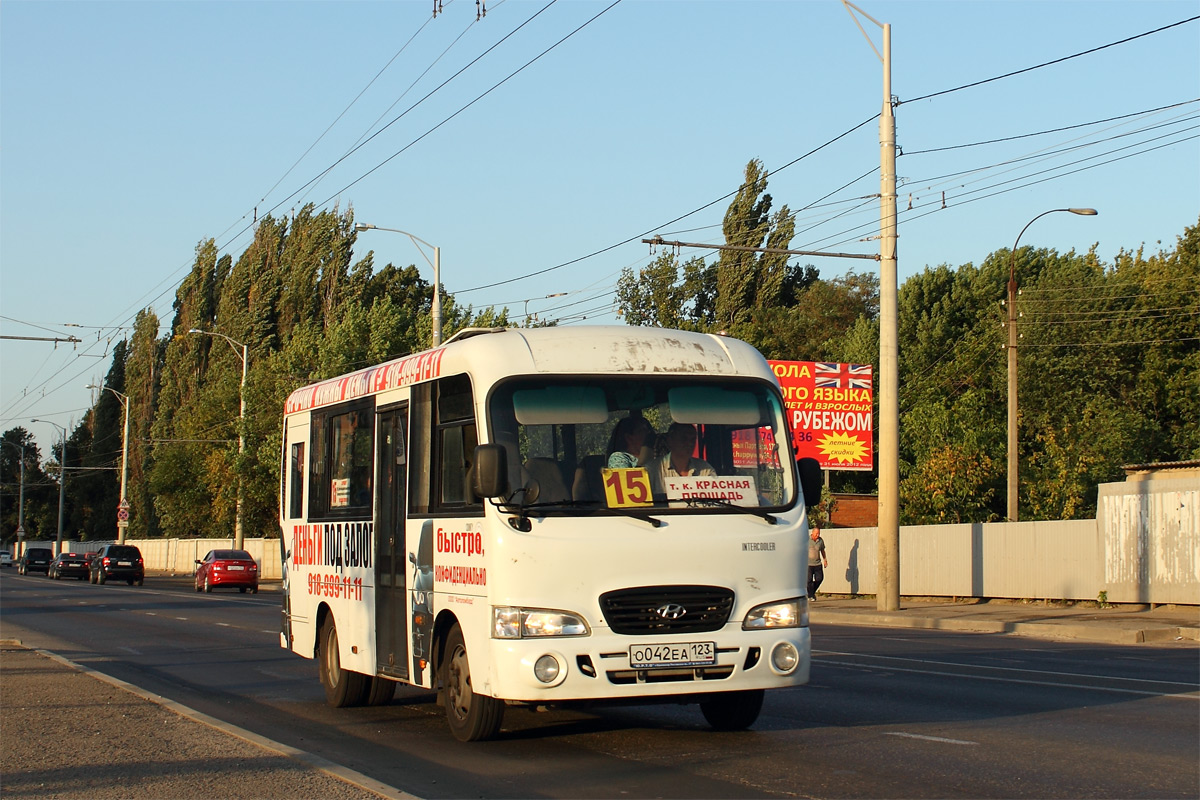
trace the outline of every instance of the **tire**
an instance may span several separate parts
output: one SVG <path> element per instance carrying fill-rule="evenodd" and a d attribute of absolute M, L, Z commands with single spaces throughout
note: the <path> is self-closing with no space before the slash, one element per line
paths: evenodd
<path fill-rule="evenodd" d="M 127 585 L 132 586 L 136 583 L 134 579 L 127 579 Z"/>
<path fill-rule="evenodd" d="M 135 581 L 136 585 L 140 587 L 144 585 L 144 578 L 140 578 Z"/>
<path fill-rule="evenodd" d="M 456 739 L 463 742 L 480 741 L 492 738 L 499 732 L 505 709 L 504 701 L 473 692 L 468 656 L 460 626 L 456 623 L 450 630 L 440 666 L 443 700 L 449 726 Z"/>
<path fill-rule="evenodd" d="M 245 594 L 248 588 L 244 587 L 239 587 L 239 592 L 243 594 Z"/>
<path fill-rule="evenodd" d="M 397 683 L 382 677 L 367 678 L 370 684 L 367 692 L 365 704 L 369 706 L 380 706 L 389 704 L 393 699 Z"/>
<path fill-rule="evenodd" d="M 362 705 L 369 689 L 367 676 L 341 668 L 336 627 L 332 614 L 328 614 L 322 624 L 319 634 L 318 656 L 319 676 L 325 692 L 327 704 L 335 708 L 341 708 Z"/>
<path fill-rule="evenodd" d="M 705 719 L 715 731 L 738 731 L 747 729 L 757 720 L 763 704 L 764 690 L 747 690 L 710 695 L 708 699 L 701 702 L 700 707 Z"/>
<path fill-rule="evenodd" d="M 212 593 L 213 589 L 210 579 L 206 576 L 203 587 L 204 593 Z"/>
<path fill-rule="evenodd" d="M 199 593 L 202 592 L 202 586 L 198 583 L 194 583 L 194 586 L 195 592 Z"/>
<path fill-rule="evenodd" d="M 88 574 L 89 583 L 94 584 L 96 583 L 96 574 L 89 570 L 89 576 Z"/>
<path fill-rule="evenodd" d="M 251 588 L 251 593 L 253 594 L 257 594 L 258 592 L 258 588 L 259 587 L 255 586 Z"/>
<path fill-rule="evenodd" d="M 102 570 L 97 570 L 97 584 L 103 585 L 107 582 L 107 578 L 106 573 Z"/>

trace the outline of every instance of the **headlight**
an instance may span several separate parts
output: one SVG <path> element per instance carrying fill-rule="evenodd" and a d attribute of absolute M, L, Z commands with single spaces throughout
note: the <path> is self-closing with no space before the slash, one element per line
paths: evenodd
<path fill-rule="evenodd" d="M 757 606 L 746 615 L 742 625 L 744 630 L 780 628 L 808 627 L 807 598 L 793 598 L 788 600 Z"/>
<path fill-rule="evenodd" d="M 493 637 L 505 639 L 588 635 L 590 631 L 581 616 L 570 612 L 541 609 L 527 609 L 515 607 L 493 607 Z"/>

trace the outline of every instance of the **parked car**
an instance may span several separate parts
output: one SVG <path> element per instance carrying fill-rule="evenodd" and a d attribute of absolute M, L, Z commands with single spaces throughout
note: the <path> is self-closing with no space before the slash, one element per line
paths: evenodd
<path fill-rule="evenodd" d="M 53 552 L 48 548 L 27 548 L 18 563 L 18 573 L 26 576 L 32 572 L 48 573 L 50 564 L 54 557 Z"/>
<path fill-rule="evenodd" d="M 212 592 L 214 588 L 225 586 L 236 587 L 244 594 L 248 589 L 253 593 L 258 593 L 258 566 L 252 556 L 244 550 L 212 550 L 207 553 L 203 560 L 196 560 L 197 567 L 194 582 L 196 591 Z"/>
<path fill-rule="evenodd" d="M 74 577 L 82 580 L 89 577 L 89 560 L 86 553 L 62 553 L 54 559 L 49 566 L 48 577 L 55 579 L 60 579 L 64 577 Z"/>
<path fill-rule="evenodd" d="M 12 567 L 15 562 L 10 552 L 6 551 L 0 551 L 0 567 Z"/>
<path fill-rule="evenodd" d="M 110 544 L 101 548 L 90 561 L 89 575 L 91 584 L 105 584 L 109 579 L 124 580 L 130 585 L 144 585 L 144 561 L 139 549 L 135 546 L 129 545 Z"/>

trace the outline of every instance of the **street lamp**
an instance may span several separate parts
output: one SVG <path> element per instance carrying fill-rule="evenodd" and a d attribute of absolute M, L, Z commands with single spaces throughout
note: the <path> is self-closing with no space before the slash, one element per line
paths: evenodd
<path fill-rule="evenodd" d="M 124 545 L 126 532 L 128 525 L 128 510 L 129 506 L 126 492 L 128 469 L 129 410 L 129 397 L 111 387 L 89 384 L 84 388 L 106 390 L 115 395 L 124 407 L 124 421 L 122 443 L 122 462 L 120 486 L 120 498 L 117 523 L 118 527 L 118 542 Z M 124 520 L 121 511 L 126 511 Z"/>
<path fill-rule="evenodd" d="M 242 361 L 242 371 L 239 392 L 239 423 L 238 427 L 239 455 L 239 461 L 244 451 L 245 446 L 244 433 L 245 411 L 245 387 L 248 363 L 248 346 L 241 343 L 222 333 L 202 330 L 193 328 L 188 330 L 188 334 L 197 334 L 224 339 L 231 346 Z M 235 516 L 235 549 L 244 549 L 243 516 L 242 481 L 239 468 L 237 482 Z"/>
<path fill-rule="evenodd" d="M 1018 403 L 1017 380 L 1017 320 L 1016 305 L 1017 287 L 1015 275 L 1017 248 L 1022 235 L 1036 220 L 1051 213 L 1064 212 L 1085 216 L 1095 216 L 1098 212 L 1092 208 L 1061 208 L 1045 211 L 1031 219 L 1020 232 L 1010 254 L 1010 272 L 1007 299 L 1008 335 L 1007 355 L 1008 377 L 1007 452 L 1007 517 L 1009 521 L 1018 521 L 1018 438 L 1017 423 Z"/>
<path fill-rule="evenodd" d="M 363 223 L 355 223 L 355 231 L 360 232 L 371 230 L 387 231 L 399 233 L 409 237 L 418 248 L 422 255 L 433 270 L 432 330 L 432 347 L 440 346 L 442 339 L 442 314 L 440 284 L 440 248 L 429 243 L 406 231 Z M 431 262 L 428 257 L 420 247 L 421 244 L 433 249 L 434 258 Z"/>
<path fill-rule="evenodd" d="M 66 428 L 55 423 L 46 420 L 32 419 L 31 422 L 42 422 L 52 425 L 62 433 L 62 440 L 60 460 L 60 484 L 58 518 L 58 523 L 55 555 L 61 554 L 64 523 L 65 490 L 66 468 L 66 451 L 67 435 Z"/>
<path fill-rule="evenodd" d="M 24 524 L 25 461 L 25 446 L 6 441 L 2 443 L 18 448 L 20 452 L 19 472 L 20 472 L 18 520 L 17 536 L 18 542 L 18 556 L 22 548 L 22 541 L 25 535 Z"/>

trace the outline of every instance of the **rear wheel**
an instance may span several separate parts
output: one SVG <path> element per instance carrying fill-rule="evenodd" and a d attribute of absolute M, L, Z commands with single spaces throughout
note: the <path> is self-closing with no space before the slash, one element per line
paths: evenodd
<path fill-rule="evenodd" d="M 370 684 L 366 697 L 365 704 L 369 706 L 377 706 L 386 705 L 390 703 L 394 696 L 395 690 L 397 685 L 395 681 L 380 677 L 367 678 Z"/>
<path fill-rule="evenodd" d="M 474 692 L 465 642 L 461 629 L 456 623 L 449 633 L 441 666 L 444 705 L 450 729 L 455 738 L 464 742 L 485 740 L 494 737 L 501 727 L 505 706 L 501 700 Z"/>
<path fill-rule="evenodd" d="M 106 583 L 107 579 L 106 573 L 102 569 L 97 571 L 97 583 L 102 585 Z"/>
<path fill-rule="evenodd" d="M 323 623 L 319 635 L 319 674 L 328 705 L 337 708 L 361 705 L 369 688 L 366 675 L 341 668 L 337 632 L 332 615 L 327 615 Z"/>
<path fill-rule="evenodd" d="M 257 594 L 258 592 L 258 587 L 257 585 L 251 588 L 251 593 L 253 594 Z"/>
<path fill-rule="evenodd" d="M 211 583 L 210 578 L 206 576 L 203 588 L 205 593 L 211 593 L 213 589 Z"/>
<path fill-rule="evenodd" d="M 715 694 L 700 703 L 702 713 L 712 728 L 719 731 L 732 731 L 743 730 L 751 726 L 759 716 L 763 704 L 764 690 L 759 689 Z"/>
<path fill-rule="evenodd" d="M 246 593 L 247 589 L 246 587 L 239 587 L 239 592 L 243 594 Z"/>

